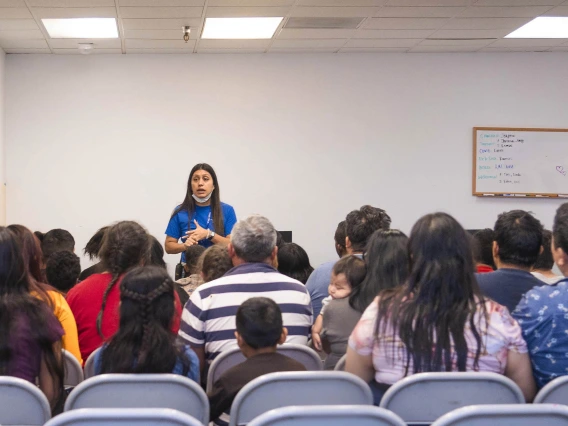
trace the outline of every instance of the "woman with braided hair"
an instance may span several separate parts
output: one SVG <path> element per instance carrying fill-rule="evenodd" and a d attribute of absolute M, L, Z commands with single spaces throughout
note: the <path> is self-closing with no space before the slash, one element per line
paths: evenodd
<path fill-rule="evenodd" d="M 83 360 L 87 359 L 90 354 L 115 334 L 119 327 L 119 317 L 120 287 L 122 278 L 126 272 L 135 267 L 146 264 L 149 260 L 150 246 L 150 240 L 147 233 L 143 227 L 134 221 L 123 221 L 110 226 L 105 235 L 99 254 L 104 272 L 92 275 L 69 291 L 67 295 L 67 301 L 75 316 L 79 337 L 79 344 Z M 171 331 L 178 332 L 182 306 L 176 293 L 175 298 L 175 313 Z"/>
<path fill-rule="evenodd" d="M 190 347 L 176 344 L 176 335 L 170 330 L 175 314 L 174 302 L 175 296 L 174 284 L 165 269 L 153 266 L 135 268 L 125 275 L 120 287 L 120 323 L 118 331 L 95 357 L 95 374 L 114 373 L 171 373 L 183 375 L 199 383 L 199 362 L 197 356 Z"/>

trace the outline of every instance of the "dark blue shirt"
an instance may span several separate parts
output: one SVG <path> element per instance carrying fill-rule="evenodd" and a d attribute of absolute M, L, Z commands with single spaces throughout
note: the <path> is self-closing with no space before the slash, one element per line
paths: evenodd
<path fill-rule="evenodd" d="M 543 285 L 544 283 L 526 271 L 515 269 L 503 268 L 494 272 L 483 274 L 476 274 L 477 281 L 483 294 L 500 304 L 508 308 L 509 312 L 513 312 L 523 295 L 534 287 Z"/>

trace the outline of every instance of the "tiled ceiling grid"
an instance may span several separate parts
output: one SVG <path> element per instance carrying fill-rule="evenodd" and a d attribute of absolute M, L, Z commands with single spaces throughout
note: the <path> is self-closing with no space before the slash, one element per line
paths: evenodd
<path fill-rule="evenodd" d="M 77 43 L 94 43 L 93 53 L 253 53 L 276 52 L 453 52 L 568 51 L 568 39 L 503 39 L 504 36 L 538 16 L 568 16 L 568 0 L 0 0 L 0 46 L 8 53 L 37 53 L 78 54 Z M 206 17 L 246 17 L 281 16 L 285 18 L 271 40 L 201 40 L 200 36 Z M 75 39 L 50 39 L 41 22 L 41 18 L 76 18 L 80 17 L 113 17 L 117 19 L 120 38 L 95 40 Z M 184 43 L 182 29 L 185 24 L 192 28 L 190 42 Z"/>

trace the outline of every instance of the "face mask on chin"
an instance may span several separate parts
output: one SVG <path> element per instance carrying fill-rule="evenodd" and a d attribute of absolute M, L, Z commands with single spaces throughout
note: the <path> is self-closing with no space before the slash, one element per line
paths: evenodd
<path fill-rule="evenodd" d="M 198 202 L 200 203 L 204 203 L 210 200 L 210 199 L 212 195 L 213 191 L 205 197 L 203 198 L 198 197 L 194 194 L 192 194 L 193 199 Z"/>

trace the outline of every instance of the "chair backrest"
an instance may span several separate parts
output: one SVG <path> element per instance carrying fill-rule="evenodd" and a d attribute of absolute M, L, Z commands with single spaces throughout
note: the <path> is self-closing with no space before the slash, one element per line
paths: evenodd
<path fill-rule="evenodd" d="M 34 385 L 22 379 L 3 375 L 0 379 L 0 424 L 4 426 L 13 425 L 42 425 L 51 418 L 51 414 L 50 405 L 45 395 Z"/>
<path fill-rule="evenodd" d="M 347 425 L 352 426 L 406 426 L 406 423 L 395 414 L 387 410 L 372 406 L 354 405 L 340 405 L 336 406 L 293 406 L 280 408 L 269 411 L 257 417 L 248 424 L 248 426 L 341 426 Z"/>
<path fill-rule="evenodd" d="M 203 426 L 200 421 L 187 414 L 171 409 L 142 408 L 130 409 L 80 409 L 71 411 L 58 415 L 44 425 L 47 426 L 113 426 Z"/>
<path fill-rule="evenodd" d="M 223 373 L 234 366 L 244 362 L 246 359 L 238 347 L 224 351 L 218 355 L 210 365 L 207 377 L 206 389 L 207 393 L 211 390 L 213 385 Z M 278 346 L 277 352 L 296 360 L 304 365 L 308 371 L 319 371 L 323 370 L 323 362 L 317 353 L 307 346 L 296 344 L 285 344 Z"/>
<path fill-rule="evenodd" d="M 539 391 L 534 400 L 534 403 L 554 403 L 559 404 L 568 405 L 568 376 L 563 376 L 553 380 L 547 384 Z"/>
<path fill-rule="evenodd" d="M 345 371 L 346 358 L 347 356 L 345 353 L 339 360 L 334 368 L 335 371 Z"/>
<path fill-rule="evenodd" d="M 94 351 L 90 354 L 85 363 L 84 370 L 84 379 L 87 379 L 92 377 L 95 376 L 95 366 L 94 361 L 96 354 L 102 349 L 99 347 Z"/>
<path fill-rule="evenodd" d="M 209 420 L 209 403 L 205 393 L 198 384 L 185 377 L 172 374 L 104 374 L 93 377 L 82 382 L 70 393 L 65 404 L 65 411 L 83 408 L 171 408 L 188 414 L 207 424 Z"/>
<path fill-rule="evenodd" d="M 391 386 L 382 398 L 380 406 L 390 410 L 397 414 L 408 423 L 419 424 L 430 424 L 442 415 L 460 407 L 478 404 L 520 404 L 525 402 L 523 395 L 519 387 L 511 380 L 502 375 L 496 373 L 474 372 L 443 372 L 439 373 L 420 373 L 409 376 Z"/>
<path fill-rule="evenodd" d="M 77 359 L 69 352 L 64 349 L 62 350 L 64 361 L 65 367 L 64 386 L 75 386 L 82 382 L 84 378 L 83 373 L 83 369 L 81 365 Z"/>
<path fill-rule="evenodd" d="M 324 405 L 371 405 L 373 401 L 372 393 L 368 385 L 358 377 L 345 372 L 325 371 L 308 371 L 304 372 L 283 372 L 266 374 L 253 380 L 242 388 L 233 401 L 230 416 L 230 425 L 246 424 L 259 415 L 272 409 L 289 406 Z"/>
<path fill-rule="evenodd" d="M 434 422 L 432 426 L 508 426 L 512 425 L 519 426 L 532 426 L 536 425 L 557 426 L 566 426 L 568 423 L 568 407 L 562 405 L 550 404 L 504 404 L 502 405 L 477 405 L 460 408 L 446 414 Z"/>

